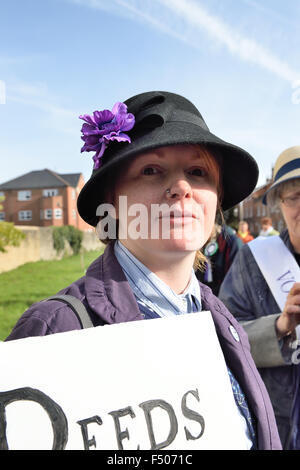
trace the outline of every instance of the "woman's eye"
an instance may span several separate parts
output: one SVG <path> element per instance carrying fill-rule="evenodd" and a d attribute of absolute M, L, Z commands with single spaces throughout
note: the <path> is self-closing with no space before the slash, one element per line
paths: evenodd
<path fill-rule="evenodd" d="M 153 175 L 158 173 L 158 169 L 154 167 L 147 167 L 143 169 L 142 173 L 145 175 Z"/>
<path fill-rule="evenodd" d="M 189 173 L 195 176 L 203 177 L 207 175 L 207 171 L 205 169 L 201 168 L 194 168 L 189 171 Z"/>

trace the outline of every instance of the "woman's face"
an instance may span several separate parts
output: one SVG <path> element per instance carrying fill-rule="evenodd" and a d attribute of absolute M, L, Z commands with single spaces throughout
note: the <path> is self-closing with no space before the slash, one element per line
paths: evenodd
<path fill-rule="evenodd" d="M 300 242 L 300 186 L 285 189 L 281 194 L 281 198 L 280 207 L 285 221 L 288 229 L 291 241 L 294 246 L 299 246 Z"/>
<path fill-rule="evenodd" d="M 239 224 L 239 230 L 243 233 L 247 232 L 248 230 L 248 224 L 246 223 L 241 223 L 243 224 Z"/>
<path fill-rule="evenodd" d="M 199 147 L 187 145 L 162 147 L 138 156 L 132 162 L 116 184 L 114 198 L 117 216 L 119 220 L 119 238 L 125 246 L 135 254 L 142 252 L 145 260 L 145 252 L 150 257 L 157 255 L 164 256 L 174 254 L 195 252 L 204 245 L 211 233 L 214 223 L 217 204 L 217 188 L 216 177 L 213 177 L 211 168 L 217 166 L 216 162 L 208 163 L 213 157 L 205 157 Z"/>

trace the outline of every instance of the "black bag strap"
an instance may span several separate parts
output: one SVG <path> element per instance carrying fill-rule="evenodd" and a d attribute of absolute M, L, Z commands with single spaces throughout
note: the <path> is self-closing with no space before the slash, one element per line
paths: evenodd
<path fill-rule="evenodd" d="M 77 298 L 73 296 L 69 295 L 55 295 L 43 300 L 46 301 L 51 300 L 55 300 L 63 302 L 69 305 L 74 312 L 77 316 L 80 322 L 82 328 L 90 328 L 94 326 L 92 322 L 89 314 L 87 310 L 81 301 Z"/>

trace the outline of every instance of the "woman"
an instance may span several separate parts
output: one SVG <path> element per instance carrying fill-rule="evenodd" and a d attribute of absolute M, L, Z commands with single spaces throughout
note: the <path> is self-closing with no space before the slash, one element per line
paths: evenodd
<path fill-rule="evenodd" d="M 284 449 L 300 448 L 299 436 L 297 437 L 299 426 L 293 418 L 293 402 L 295 410 L 298 405 L 295 401 L 297 397 L 296 387 L 298 382 L 297 352 L 295 351 L 296 327 L 300 322 L 300 272 L 298 266 L 300 262 L 300 145 L 285 150 L 278 158 L 274 168 L 274 182 L 265 195 L 263 200 L 271 207 L 279 206 L 287 226 L 280 236 L 260 237 L 239 251 L 221 287 L 219 298 L 223 301 L 230 311 L 242 324 L 248 334 L 252 355 L 269 392 L 274 409 L 280 436 Z"/>
<path fill-rule="evenodd" d="M 243 243 L 244 244 L 248 243 L 254 239 L 254 238 L 249 231 L 248 223 L 245 221 L 240 221 L 239 223 L 237 235 L 238 237 Z"/>
<path fill-rule="evenodd" d="M 103 255 L 90 266 L 85 277 L 63 290 L 61 294 L 70 294 L 80 299 L 88 310 L 94 325 L 99 325 L 161 317 L 204 310 L 211 311 L 226 362 L 235 397 L 243 397 L 236 405 L 241 418 L 239 432 L 244 435 L 245 448 L 278 449 L 280 445 L 272 409 L 265 389 L 251 357 L 247 338 L 243 330 L 208 288 L 197 281 L 192 265 L 203 262 L 203 255 L 198 251 L 208 239 L 213 227 L 217 208 L 227 209 L 246 197 L 254 189 L 258 175 L 257 165 L 249 154 L 211 134 L 199 112 L 191 102 L 176 94 L 164 92 L 149 92 L 135 96 L 123 103 L 117 103 L 113 109 L 82 116 L 85 123 L 82 128 L 84 142 L 83 151 L 95 151 L 93 175 L 79 194 L 78 209 L 82 218 L 97 229 L 108 245 Z M 26 336 L 43 335 L 80 328 L 78 319 L 66 304 L 53 300 L 33 305 L 21 318 L 8 339 L 14 339 Z"/>
<path fill-rule="evenodd" d="M 276 231 L 272 225 L 272 219 L 269 217 L 265 217 L 261 219 L 261 230 L 259 234 L 259 236 L 264 236 L 266 237 L 275 235 L 279 235 L 280 234 L 277 230 Z"/>

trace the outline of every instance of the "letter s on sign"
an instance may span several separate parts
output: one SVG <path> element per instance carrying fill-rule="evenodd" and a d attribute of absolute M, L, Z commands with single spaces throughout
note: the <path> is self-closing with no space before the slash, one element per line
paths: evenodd
<path fill-rule="evenodd" d="M 187 440 L 194 440 L 198 439 L 203 435 L 205 427 L 205 422 L 203 416 L 196 412 L 188 408 L 186 402 L 188 394 L 192 394 L 197 400 L 198 402 L 200 401 L 199 396 L 198 390 L 196 389 L 197 390 L 192 390 L 185 393 L 182 399 L 181 406 L 183 414 L 187 419 L 193 420 L 199 423 L 201 427 L 200 433 L 196 437 L 191 434 L 189 430 L 185 427 L 184 428 Z"/>

